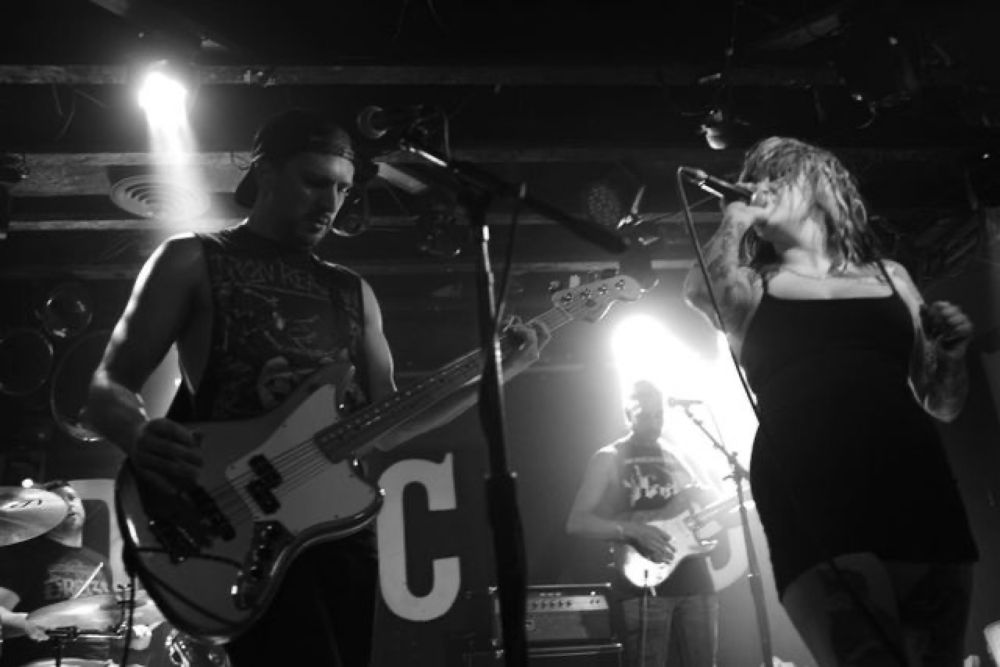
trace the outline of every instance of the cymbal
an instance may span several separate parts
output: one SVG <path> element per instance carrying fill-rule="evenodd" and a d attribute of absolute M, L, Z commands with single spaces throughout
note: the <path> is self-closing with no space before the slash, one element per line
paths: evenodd
<path fill-rule="evenodd" d="M 68 513 L 68 504 L 57 494 L 40 489 L 15 487 L 0 487 L 0 546 L 5 546 L 20 542 L 42 535 L 58 525 Z"/>
<path fill-rule="evenodd" d="M 166 620 L 159 609 L 144 590 L 138 590 L 135 596 L 133 618 L 133 625 L 140 625 L 153 626 Z M 128 612 L 129 600 L 127 598 L 119 603 L 123 613 L 122 621 L 128 621 Z"/>
<path fill-rule="evenodd" d="M 85 633 L 96 633 L 101 632 L 114 633 L 118 628 L 122 619 L 122 605 L 114 595 L 106 594 L 72 599 L 48 605 L 28 613 L 27 619 L 45 630 L 52 630 L 71 627 Z"/>
<path fill-rule="evenodd" d="M 29 613 L 27 618 L 46 630 L 72 627 L 83 633 L 116 632 L 128 618 L 129 599 L 122 600 L 112 594 L 104 594 L 73 599 L 47 605 Z M 164 621 L 163 615 L 143 590 L 136 593 L 133 617 L 133 624 L 151 626 Z"/>

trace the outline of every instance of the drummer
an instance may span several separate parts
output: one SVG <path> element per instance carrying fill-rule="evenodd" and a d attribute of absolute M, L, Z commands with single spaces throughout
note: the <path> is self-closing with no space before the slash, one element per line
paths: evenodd
<path fill-rule="evenodd" d="M 83 530 L 86 517 L 82 500 L 73 487 L 67 482 L 60 480 L 47 483 L 41 487 L 65 500 L 66 514 L 59 524 L 38 537 L 0 548 L 0 621 L 5 639 L 0 657 L 0 667 L 17 667 L 30 661 L 57 656 L 92 659 L 96 661 L 116 660 L 118 650 L 113 645 L 111 632 L 118 628 L 104 626 L 113 625 L 108 616 L 93 620 L 93 627 L 83 619 L 73 624 L 80 634 L 107 634 L 106 638 L 91 638 L 61 641 L 61 647 L 57 645 L 53 628 L 45 627 L 43 607 L 73 599 L 83 601 L 88 597 L 113 594 L 110 572 L 104 556 L 83 544 Z M 147 648 L 140 639 L 130 645 L 137 651 Z M 148 646 L 148 633 L 140 632 L 144 637 Z M 66 621 L 62 617 L 57 628 Z"/>

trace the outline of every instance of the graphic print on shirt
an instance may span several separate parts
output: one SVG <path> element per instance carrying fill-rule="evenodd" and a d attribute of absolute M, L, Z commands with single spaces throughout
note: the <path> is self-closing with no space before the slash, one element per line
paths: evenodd
<path fill-rule="evenodd" d="M 627 499 L 630 510 L 654 509 L 664 506 L 675 496 L 692 482 L 689 475 L 675 458 L 665 453 L 626 455 L 623 462 L 622 485 L 627 494 Z"/>
<path fill-rule="evenodd" d="M 88 558 L 84 558 L 74 555 L 67 555 L 52 563 L 45 571 L 42 587 L 43 600 L 47 603 L 56 603 L 76 597 L 81 598 L 98 595 L 105 595 L 112 593 L 109 581 L 99 573 L 86 586 L 84 590 L 80 590 L 95 571 L 99 563 Z"/>
<path fill-rule="evenodd" d="M 309 263 L 297 266 L 283 260 L 272 260 L 217 254 L 209 257 L 221 330 L 217 342 L 225 352 L 223 375 L 228 378 L 246 378 L 243 383 L 230 381 L 220 384 L 215 408 L 222 414 L 246 414 L 248 395 L 255 397 L 264 410 L 274 409 L 307 377 L 325 364 L 349 361 L 349 336 L 342 335 L 348 328 L 337 327 L 329 292 L 318 280 Z"/>

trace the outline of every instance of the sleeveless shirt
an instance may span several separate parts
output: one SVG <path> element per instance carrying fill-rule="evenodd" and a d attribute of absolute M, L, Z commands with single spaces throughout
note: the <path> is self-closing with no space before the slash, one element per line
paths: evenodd
<path fill-rule="evenodd" d="M 242 225 L 216 233 L 200 235 L 209 278 L 212 303 L 211 349 L 194 401 L 177 400 L 171 410 L 172 417 L 187 420 L 218 420 L 250 418 L 275 408 L 307 378 L 321 367 L 330 363 L 349 362 L 356 366 L 357 385 L 351 389 L 354 402 L 366 402 L 365 360 L 359 349 L 364 325 L 360 277 L 346 268 L 321 261 L 309 252 L 291 250 L 256 234 Z"/>
<path fill-rule="evenodd" d="M 212 303 L 211 350 L 198 388 L 193 397 L 182 387 L 172 404 L 168 416 L 179 421 L 211 421 L 252 418 L 279 406 L 303 381 L 326 364 L 348 362 L 355 364 L 355 385 L 346 388 L 350 403 L 358 406 L 368 401 L 366 362 L 361 347 L 364 318 L 360 276 L 346 268 L 322 261 L 307 251 L 292 250 L 252 232 L 244 224 L 215 233 L 199 234 L 207 267 Z M 349 536 L 310 547 L 309 552 L 358 551 L 366 559 L 375 559 L 375 525 L 370 525 Z M 301 558 L 292 563 L 298 569 Z"/>

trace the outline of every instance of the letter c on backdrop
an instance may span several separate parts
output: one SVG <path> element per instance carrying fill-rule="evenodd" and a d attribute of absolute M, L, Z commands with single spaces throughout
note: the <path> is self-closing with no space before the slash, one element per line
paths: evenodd
<path fill-rule="evenodd" d="M 452 454 L 448 453 L 440 463 L 419 459 L 407 459 L 396 462 L 381 475 L 380 484 L 386 491 L 385 503 L 377 519 L 380 576 L 382 596 L 393 613 L 409 621 L 429 621 L 444 615 L 454 604 L 460 588 L 460 569 L 458 556 L 433 559 L 433 583 L 427 596 L 412 595 L 406 576 L 405 522 L 403 497 L 406 486 L 414 483 L 423 485 L 427 492 L 429 509 L 433 511 L 456 510 L 456 504 Z"/>

